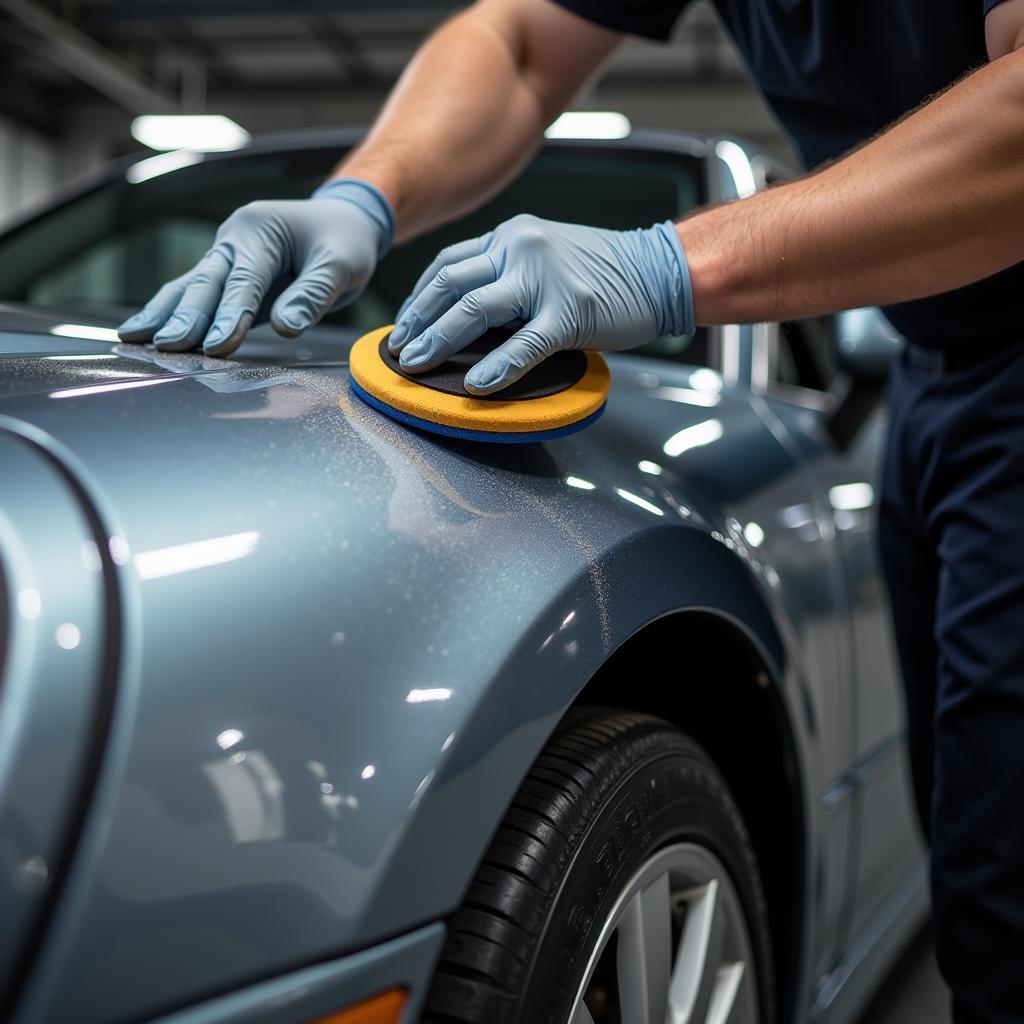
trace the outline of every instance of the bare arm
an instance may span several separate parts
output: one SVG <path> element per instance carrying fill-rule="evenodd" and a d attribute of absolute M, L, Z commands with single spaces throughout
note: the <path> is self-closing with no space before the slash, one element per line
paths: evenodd
<path fill-rule="evenodd" d="M 865 146 L 819 172 L 758 195 L 695 214 L 677 225 L 690 267 L 697 322 L 706 324 L 784 319 L 854 307 L 903 301 L 949 290 L 986 277 L 1024 259 L 1024 0 L 1007 0 L 990 13 L 986 26 L 991 62 Z"/>
<path fill-rule="evenodd" d="M 480 0 L 447 23 L 427 41 L 403 74 L 366 141 L 337 167 L 334 177 L 356 177 L 370 182 L 386 193 L 396 211 L 398 239 L 407 238 L 478 205 L 512 179 L 538 148 L 545 129 L 621 39 L 620 35 L 594 25 L 546 0 Z"/>
<path fill-rule="evenodd" d="M 395 237 L 403 239 L 481 203 L 515 175 L 538 146 L 546 123 L 559 112 L 622 37 L 595 26 L 546 0 L 480 0 L 433 35 L 407 68 L 369 136 L 308 201 L 270 200 L 249 204 L 234 212 L 219 228 L 213 247 L 192 270 L 165 284 L 142 309 L 119 327 L 121 340 L 152 344 L 165 351 L 190 351 L 201 346 L 207 355 L 228 355 L 242 343 L 269 291 L 287 274 L 295 278 L 273 302 L 269 319 L 278 333 L 293 338 L 331 311 L 353 301 L 365 288 L 380 257 Z"/>

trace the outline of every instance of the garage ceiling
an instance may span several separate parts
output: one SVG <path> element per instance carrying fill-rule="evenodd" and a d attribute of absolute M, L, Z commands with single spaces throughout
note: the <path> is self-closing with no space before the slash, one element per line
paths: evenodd
<path fill-rule="evenodd" d="M 331 106 L 373 110 L 425 35 L 462 4 L 395 0 L 348 4 L 340 14 L 337 0 L 165 0 L 0 0 L 0 112 L 52 133 L 67 127 L 68 119 L 91 118 L 114 109 L 133 114 L 161 109 L 214 110 L 230 113 L 255 131 L 312 123 L 331 123 Z M 606 93 L 677 93 L 698 87 L 741 88 L 742 77 L 735 58 L 706 9 L 696 9 L 682 38 L 667 48 L 628 43 L 603 76 L 593 97 Z"/>

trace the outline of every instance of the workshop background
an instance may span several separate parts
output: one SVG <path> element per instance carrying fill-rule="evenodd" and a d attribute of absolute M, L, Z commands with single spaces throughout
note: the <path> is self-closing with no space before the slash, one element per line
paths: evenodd
<path fill-rule="evenodd" d="M 0 228 L 104 165 L 111 158 L 143 149 L 129 131 L 137 115 L 167 113 L 216 113 L 226 115 L 251 133 L 368 123 L 421 40 L 459 5 L 395 0 L 338 3 L 325 0 L 141 0 L 0 0 Z M 634 126 L 736 133 L 759 143 L 793 164 L 792 151 L 764 104 L 747 85 L 741 63 L 707 3 L 697 2 L 689 9 L 668 46 L 629 40 L 575 105 L 577 109 L 624 112 Z M 862 1020 L 876 1024 L 937 1024 L 948 1019 L 945 993 L 937 974 L 929 936 L 920 937 Z"/>
<path fill-rule="evenodd" d="M 135 115 L 177 112 L 226 114 L 253 134 L 280 130 L 367 123 L 423 37 L 460 5 L 392 0 L 356 3 L 321 0 L 113 0 L 0 0 L 0 223 L 112 157 L 139 149 L 128 129 Z M 587 93 L 577 99 L 580 109 L 621 110 L 638 126 L 716 131 L 726 127 L 786 155 L 790 150 L 768 112 L 746 83 L 740 62 L 705 3 L 697 3 L 684 18 L 670 46 L 629 41 Z"/>

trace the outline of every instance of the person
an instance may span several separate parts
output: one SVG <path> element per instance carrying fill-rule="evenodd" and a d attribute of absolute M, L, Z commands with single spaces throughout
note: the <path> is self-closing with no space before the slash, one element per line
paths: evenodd
<path fill-rule="evenodd" d="M 880 535 L 907 695 L 909 741 L 918 809 L 931 846 L 935 945 L 958 1024 L 1024 1021 L 1024 545 L 1019 529 L 1024 501 L 1024 0 L 714 0 L 719 16 L 812 173 L 744 199 L 697 211 L 680 222 L 616 232 L 519 216 L 439 253 L 402 308 L 390 345 L 413 373 L 437 365 L 493 325 L 523 325 L 468 373 L 465 387 L 478 395 L 500 390 L 559 348 L 619 349 L 709 324 L 782 320 L 880 304 L 910 342 L 892 375 L 890 436 L 883 478 Z M 167 285 L 120 329 L 123 340 L 223 356 L 237 348 L 274 281 L 295 274 L 269 311 L 274 328 L 292 337 L 359 294 L 389 246 L 475 207 L 511 180 L 535 152 L 549 124 L 627 33 L 665 39 L 687 0 L 481 0 L 440 27 L 409 64 L 367 138 L 308 200 L 256 202 L 237 211 L 221 226 L 212 249 L 193 270 Z"/>

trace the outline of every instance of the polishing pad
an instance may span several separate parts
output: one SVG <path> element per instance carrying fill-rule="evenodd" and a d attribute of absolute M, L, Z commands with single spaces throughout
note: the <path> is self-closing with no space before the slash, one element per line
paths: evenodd
<path fill-rule="evenodd" d="M 464 378 L 469 369 L 515 332 L 495 328 L 431 372 L 408 374 L 386 348 L 391 328 L 385 327 L 362 336 L 350 351 L 350 368 L 353 390 L 363 400 L 385 414 L 405 424 L 450 437 L 500 443 L 521 443 L 547 440 L 571 434 L 594 422 L 603 411 L 610 385 L 610 372 L 601 354 L 576 351 L 557 352 L 505 389 L 488 396 L 473 396 L 464 388 Z"/>

